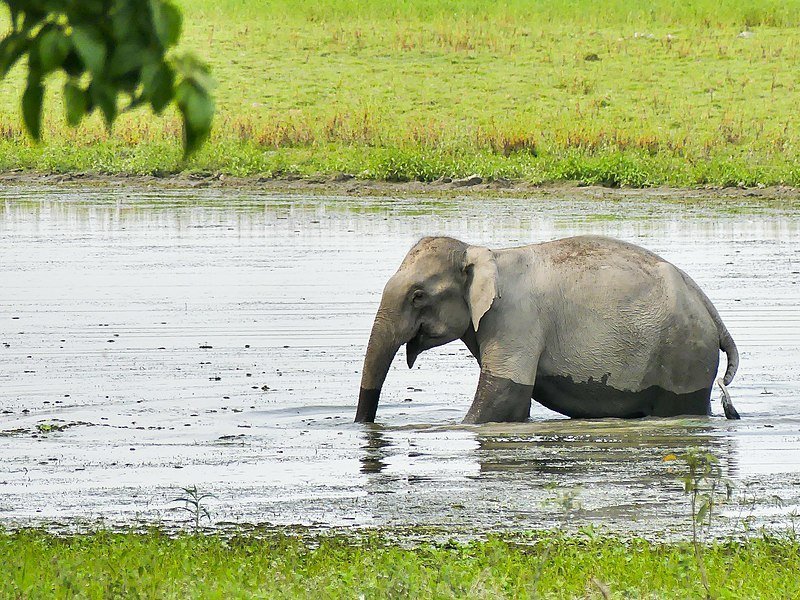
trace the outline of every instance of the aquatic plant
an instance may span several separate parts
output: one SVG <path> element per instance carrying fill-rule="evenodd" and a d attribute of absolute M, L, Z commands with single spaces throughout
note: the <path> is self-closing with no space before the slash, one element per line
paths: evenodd
<path fill-rule="evenodd" d="M 59 432 L 64 430 L 69 426 L 66 424 L 61 424 L 49 422 L 41 422 L 36 425 L 36 430 L 38 433 L 45 434 L 53 432 Z"/>
<path fill-rule="evenodd" d="M 177 498 L 171 502 L 183 502 L 184 506 L 175 507 L 175 510 L 186 511 L 190 516 L 190 521 L 193 525 L 193 529 L 194 533 L 198 533 L 200 529 L 200 522 L 203 517 L 210 521 L 211 517 L 208 508 L 202 503 L 205 499 L 217 497 L 214 494 L 206 492 L 200 492 L 196 485 L 181 488 L 185 495 Z"/>
<path fill-rule="evenodd" d="M 714 511 L 718 504 L 732 500 L 733 483 L 723 476 L 717 456 L 710 452 L 693 448 L 680 455 L 670 454 L 664 457 L 666 462 L 678 460 L 686 466 L 680 475 L 685 493 L 690 498 L 692 544 L 695 561 L 707 598 L 714 598 L 709 580 L 707 566 L 704 557 L 704 533 L 711 528 L 714 516 Z"/>

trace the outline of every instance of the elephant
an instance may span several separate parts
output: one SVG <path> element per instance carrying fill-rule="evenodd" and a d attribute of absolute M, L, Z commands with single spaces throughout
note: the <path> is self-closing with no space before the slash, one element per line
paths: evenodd
<path fill-rule="evenodd" d="M 407 363 L 410 369 L 421 352 L 460 339 L 480 364 L 480 375 L 474 399 L 463 422 L 470 424 L 529 420 L 532 400 L 571 418 L 637 418 L 651 416 L 710 415 L 710 397 L 719 364 L 720 349 L 727 354 L 727 370 L 719 382 L 726 418 L 739 418 L 727 391 L 740 362 L 736 345 L 711 301 L 688 275 L 659 256 L 639 246 L 609 237 L 586 235 L 511 248 L 492 250 L 447 237 L 425 237 L 410 249 L 396 273 L 386 283 L 372 327 L 364 360 L 355 422 L 374 423 L 381 390 L 394 357 L 402 344 L 406 345 Z"/>

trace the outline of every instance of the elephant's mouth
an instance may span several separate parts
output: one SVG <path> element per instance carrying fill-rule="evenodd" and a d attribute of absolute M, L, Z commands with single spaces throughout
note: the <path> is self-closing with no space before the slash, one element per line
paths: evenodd
<path fill-rule="evenodd" d="M 414 336 L 406 344 L 407 363 L 409 368 L 412 368 L 418 355 L 424 351 L 446 343 L 448 340 L 441 336 L 432 336 L 427 334 L 420 328 Z"/>
<path fill-rule="evenodd" d="M 406 355 L 408 367 L 409 369 L 413 367 L 417 357 L 422 351 L 422 346 L 421 333 L 419 332 L 406 343 Z"/>

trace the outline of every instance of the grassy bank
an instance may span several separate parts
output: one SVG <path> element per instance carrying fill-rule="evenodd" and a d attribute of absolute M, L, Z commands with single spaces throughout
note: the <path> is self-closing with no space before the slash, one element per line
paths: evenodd
<path fill-rule="evenodd" d="M 497 538 L 467 544 L 419 545 L 407 549 L 374 537 L 363 540 L 327 537 L 304 540 L 278 535 L 265 539 L 250 537 L 181 536 L 173 539 L 163 534 L 105 533 L 60 537 L 29 530 L 0 535 L 0 596 L 8 598 L 82 597 L 193 598 L 296 597 L 330 598 L 523 597 L 571 598 L 576 597 L 636 597 L 681 598 L 705 596 L 691 546 L 678 544 L 657 544 L 641 540 L 625 541 L 591 534 L 572 538 L 546 533 L 517 544 Z M 740 544 L 718 544 L 706 548 L 705 555 L 711 592 L 719 598 L 788 598 L 800 595 L 800 548 L 796 540 L 759 538 Z"/>
<path fill-rule="evenodd" d="M 608 185 L 800 185 L 800 132 L 795 107 L 799 83 L 795 74 L 800 55 L 800 1 L 695 0 L 691 2 L 610 0 L 600 12 L 590 0 L 548 2 L 420 0 L 402 3 L 330 0 L 315 3 L 281 0 L 265 5 L 255 0 L 180 0 L 187 21 L 183 47 L 194 49 L 211 63 L 217 81 L 218 116 L 211 143 L 187 164 L 180 163 L 179 126 L 174 114 L 157 119 L 141 111 L 124 116 L 109 135 L 98 119 L 70 131 L 62 121 L 57 79 L 51 82 L 44 146 L 31 146 L 20 130 L 18 105 L 23 71 L 16 69 L 0 90 L 0 170 L 81 171 L 141 174 L 187 170 L 220 172 L 238 176 L 351 173 L 364 178 L 425 181 L 474 174 L 536 182 L 580 181 Z"/>

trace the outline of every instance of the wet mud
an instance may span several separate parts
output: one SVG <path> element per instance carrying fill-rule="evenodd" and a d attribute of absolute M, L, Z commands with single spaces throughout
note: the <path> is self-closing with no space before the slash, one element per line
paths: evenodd
<path fill-rule="evenodd" d="M 800 222 L 792 209 L 741 205 L 725 210 L 717 204 L 678 205 L 632 194 L 612 200 L 562 197 L 482 199 L 300 197 L 247 190 L 30 185 L 0 189 L 0 525 L 181 523 L 186 517 L 175 501 L 189 485 L 215 495 L 206 502 L 214 523 L 318 527 L 430 527 L 461 534 L 551 527 L 562 519 L 552 488 L 575 490 L 581 505 L 571 522 L 660 537 L 687 532 L 689 511 L 676 462 L 663 462 L 664 456 L 695 446 L 718 455 L 724 473 L 754 505 L 734 504 L 725 509 L 719 530 L 733 530 L 747 517 L 755 526 L 788 527 L 800 502 Z M 582 233 L 611 235 L 648 247 L 690 274 L 712 299 L 739 347 L 742 363 L 730 391 L 743 420 L 726 421 L 715 390 L 711 417 L 592 421 L 568 420 L 534 403 L 530 423 L 462 427 L 480 373 L 460 341 L 423 353 L 409 371 L 400 352 L 388 376 L 374 426 L 354 424 L 361 360 L 382 288 L 411 245 L 424 235 L 444 234 L 496 248 Z"/>

